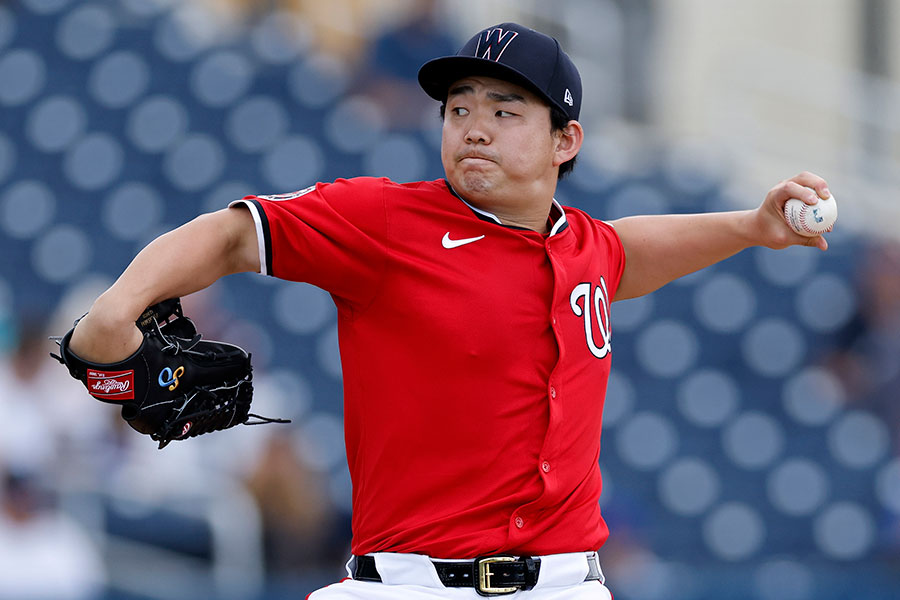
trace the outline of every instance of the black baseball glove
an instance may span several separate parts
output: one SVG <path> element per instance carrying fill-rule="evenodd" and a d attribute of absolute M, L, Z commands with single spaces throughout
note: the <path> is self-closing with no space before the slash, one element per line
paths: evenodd
<path fill-rule="evenodd" d="M 147 434 L 163 448 L 173 440 L 188 438 L 238 425 L 290 421 L 261 417 L 249 412 L 253 393 L 250 355 L 238 346 L 221 342 L 202 340 L 191 320 L 183 315 L 179 298 L 174 298 L 149 307 L 135 323 L 143 333 L 143 343 L 133 355 L 117 363 L 99 364 L 81 359 L 70 350 L 69 343 L 75 327 L 60 338 L 51 338 L 59 344 L 60 355 L 50 354 L 67 367 L 71 375 L 82 382 L 93 397 L 104 402 L 120 405 L 122 417 L 136 431 Z"/>

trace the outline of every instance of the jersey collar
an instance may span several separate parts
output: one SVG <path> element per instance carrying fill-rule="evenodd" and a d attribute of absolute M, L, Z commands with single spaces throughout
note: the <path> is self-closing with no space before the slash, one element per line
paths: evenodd
<path fill-rule="evenodd" d="M 549 237 L 555 235 L 566 229 L 568 225 L 566 214 L 563 208 L 554 197 L 548 218 L 550 227 Z M 473 206 L 469 203 L 453 189 L 449 181 L 445 180 L 445 183 L 449 191 L 462 202 L 481 220 L 498 224 L 511 229 L 528 230 L 527 228 L 504 224 L 496 215 Z"/>

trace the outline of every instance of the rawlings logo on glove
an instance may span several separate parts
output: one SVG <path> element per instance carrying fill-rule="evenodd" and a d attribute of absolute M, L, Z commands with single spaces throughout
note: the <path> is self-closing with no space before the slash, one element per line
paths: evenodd
<path fill-rule="evenodd" d="M 68 348 L 74 327 L 61 338 L 53 338 L 59 345 L 61 355 L 50 354 L 68 368 L 70 374 L 84 384 L 90 395 L 104 402 L 120 405 L 123 417 L 133 429 L 148 435 L 163 448 L 173 440 L 192 437 L 242 424 L 286 423 L 290 420 L 265 418 L 249 412 L 252 399 L 252 370 L 249 354 L 237 346 L 221 342 L 202 340 L 191 320 L 183 315 L 180 300 L 174 298 L 149 307 L 135 323 L 144 335 L 140 348 L 131 356 L 117 363 L 97 364 L 81 359 Z"/>
<path fill-rule="evenodd" d="M 87 382 L 86 386 L 90 394 L 99 399 L 104 400 L 130 400 L 134 398 L 133 389 L 134 371 L 118 372 L 103 372 L 92 370 L 88 370 L 87 375 Z"/>

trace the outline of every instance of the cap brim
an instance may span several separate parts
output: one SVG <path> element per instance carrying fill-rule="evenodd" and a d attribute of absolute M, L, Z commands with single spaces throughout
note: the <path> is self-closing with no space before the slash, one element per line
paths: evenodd
<path fill-rule="evenodd" d="M 450 56 L 431 60 L 423 65 L 418 72 L 418 80 L 420 85 L 429 96 L 441 102 L 446 102 L 449 88 L 455 81 L 472 76 L 486 76 L 511 82 L 530 90 L 551 104 L 555 104 L 543 91 L 539 89 L 526 77 L 518 71 L 506 65 L 491 60 L 468 56 Z"/>

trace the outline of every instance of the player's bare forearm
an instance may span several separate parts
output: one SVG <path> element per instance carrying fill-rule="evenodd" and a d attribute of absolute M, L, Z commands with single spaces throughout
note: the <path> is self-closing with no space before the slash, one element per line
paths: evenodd
<path fill-rule="evenodd" d="M 731 212 L 682 215 L 655 215 L 628 217 L 612 222 L 626 250 L 626 266 L 614 300 L 622 300 L 647 294 L 678 278 L 706 267 L 725 259 L 754 244 L 755 240 L 750 234 L 755 211 Z"/>
<path fill-rule="evenodd" d="M 830 193 L 824 179 L 807 172 L 781 182 L 770 190 L 759 207 L 753 210 L 686 215 L 659 215 L 628 217 L 612 222 L 626 251 L 626 266 L 614 300 L 622 300 L 636 297 L 652 292 L 673 280 L 719 262 L 751 246 L 762 246 L 779 249 L 794 245 L 814 246 L 822 250 L 828 249 L 824 237 L 804 237 L 791 230 L 783 217 L 784 203 L 791 198 L 797 198 L 808 204 L 814 204 L 818 198 L 828 198 Z"/>
<path fill-rule="evenodd" d="M 95 301 L 86 317 L 79 322 L 71 341 L 71 349 L 82 358 L 96 362 L 105 363 L 121 360 L 138 348 L 142 335 L 133 324 L 146 307 L 168 298 L 184 296 L 207 287 L 223 276 L 234 273 L 260 270 L 253 219 L 245 208 L 232 208 L 201 216 L 153 241 L 139 253 L 114 284 Z"/>

